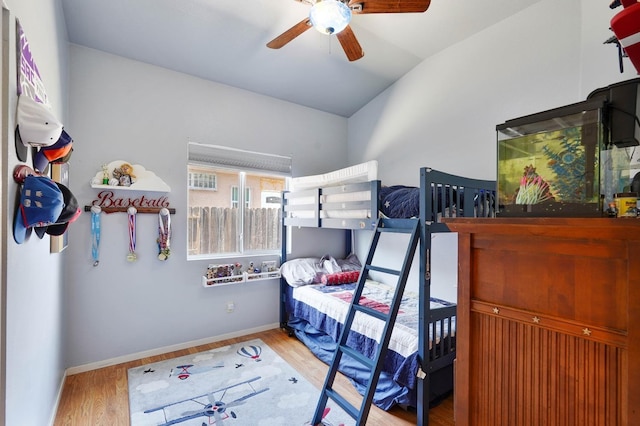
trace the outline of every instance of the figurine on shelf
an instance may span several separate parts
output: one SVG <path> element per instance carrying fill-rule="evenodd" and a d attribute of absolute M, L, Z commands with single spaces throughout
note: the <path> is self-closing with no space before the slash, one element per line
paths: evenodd
<path fill-rule="evenodd" d="M 136 177 L 133 173 L 133 167 L 127 163 L 123 163 L 119 168 L 115 168 L 112 173 L 115 179 L 118 179 L 119 186 L 124 186 L 128 187 L 135 182 Z"/>
<path fill-rule="evenodd" d="M 237 261 L 234 265 L 234 270 L 233 268 L 234 275 L 242 275 L 242 264 L 238 262 Z"/>
<path fill-rule="evenodd" d="M 103 175 L 102 180 L 102 184 L 105 185 L 109 184 L 109 178 L 108 165 L 103 163 L 102 168 Z"/>

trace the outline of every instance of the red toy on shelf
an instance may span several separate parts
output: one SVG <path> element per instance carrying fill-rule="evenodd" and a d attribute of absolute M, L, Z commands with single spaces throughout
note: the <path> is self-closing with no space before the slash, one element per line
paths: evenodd
<path fill-rule="evenodd" d="M 620 44 L 636 69 L 640 75 L 640 3 L 634 0 L 622 0 L 621 2 L 624 8 L 621 12 L 614 16 L 611 21 L 611 28 L 618 40 Z"/>

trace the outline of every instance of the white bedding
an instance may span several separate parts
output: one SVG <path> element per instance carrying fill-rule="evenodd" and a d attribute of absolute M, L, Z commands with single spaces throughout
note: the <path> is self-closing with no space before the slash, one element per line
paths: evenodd
<path fill-rule="evenodd" d="M 293 291 L 293 298 L 339 322 L 344 323 L 349 304 L 353 294 L 352 290 L 342 290 L 340 286 L 332 287 L 319 284 L 296 287 Z M 417 329 L 418 325 L 418 294 L 406 291 L 404 295 L 389 345 L 390 349 L 406 358 L 417 351 L 418 347 Z M 392 286 L 371 280 L 367 280 L 360 304 L 375 306 L 379 309 L 390 305 L 394 290 Z M 384 327 L 385 322 L 357 311 L 352 328 L 353 330 L 371 339 L 378 341 Z M 430 304 L 432 309 L 445 306 L 434 298 Z M 436 332 L 436 344 L 441 340 L 442 331 L 438 325 Z M 455 317 L 452 326 L 452 334 L 455 334 Z M 430 336 L 430 348 L 434 337 Z"/>
<path fill-rule="evenodd" d="M 366 182 L 377 179 L 377 160 L 367 162 L 319 175 L 315 175 L 293 178 L 291 182 L 291 192 L 299 191 L 323 187 L 342 185 L 351 183 Z M 338 210 L 322 209 L 319 218 L 358 219 L 370 218 L 372 212 L 368 209 L 342 209 Z M 289 212 L 289 217 L 293 218 L 310 219 L 316 218 L 315 200 L 313 196 L 291 197 L 288 202 L 289 205 L 310 205 L 310 210 L 297 210 Z M 370 200 L 371 193 L 366 191 L 322 195 L 319 203 L 345 203 L 355 201 L 365 201 Z"/>
<path fill-rule="evenodd" d="M 323 174 L 292 178 L 290 190 L 294 191 L 314 188 L 326 186 L 331 186 L 350 183 L 364 182 L 377 180 L 377 161 L 374 160 Z"/>

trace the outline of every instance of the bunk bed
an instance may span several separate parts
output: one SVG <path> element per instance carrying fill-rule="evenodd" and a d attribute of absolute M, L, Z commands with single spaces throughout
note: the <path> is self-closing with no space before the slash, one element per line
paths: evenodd
<path fill-rule="evenodd" d="M 283 243 L 281 274 L 281 327 L 299 338 L 319 358 L 329 365 L 360 269 L 359 259 L 352 254 L 353 231 L 373 230 L 382 218 L 420 220 L 419 284 L 417 292 L 405 292 L 373 400 L 376 405 L 386 410 L 395 405 L 416 407 L 419 424 L 427 424 L 429 407 L 448 395 L 453 387 L 453 360 L 455 356 L 455 328 L 456 306 L 454 302 L 430 298 L 431 234 L 449 231 L 441 218 L 462 216 L 481 217 L 495 217 L 495 182 L 459 177 L 425 167 L 420 169 L 420 187 L 383 186 L 377 178 L 377 162 L 368 162 L 326 174 L 294 179 L 291 191 L 283 193 L 283 236 L 292 227 L 306 227 L 345 230 L 345 258 L 339 259 L 320 254 L 316 257 L 287 258 L 287 246 Z M 351 327 L 348 345 L 371 358 L 382 325 L 372 317 Z M 378 310 L 389 306 L 389 289 L 387 284 L 368 279 L 363 296 Z M 369 374 L 356 363 L 350 363 L 348 357 L 340 363 L 340 371 L 349 378 L 362 394 Z"/>

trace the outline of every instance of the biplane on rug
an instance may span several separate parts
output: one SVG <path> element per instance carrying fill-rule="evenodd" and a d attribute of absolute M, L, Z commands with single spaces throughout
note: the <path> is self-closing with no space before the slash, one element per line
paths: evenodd
<path fill-rule="evenodd" d="M 309 425 L 314 413 L 320 392 L 260 339 L 244 342 L 134 368 L 128 370 L 130 415 L 132 426 L 170 425 L 197 426 L 218 425 L 282 426 Z M 336 426 L 343 425 L 353 425 L 355 421 L 330 400 L 324 412 L 323 424 Z"/>

